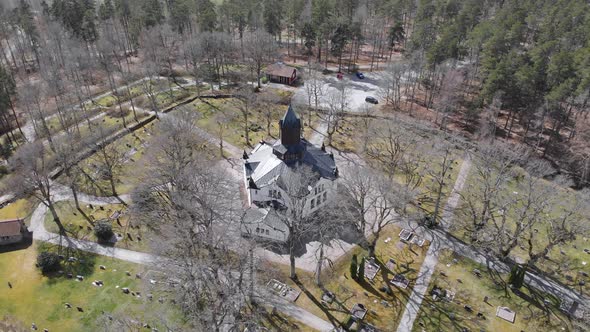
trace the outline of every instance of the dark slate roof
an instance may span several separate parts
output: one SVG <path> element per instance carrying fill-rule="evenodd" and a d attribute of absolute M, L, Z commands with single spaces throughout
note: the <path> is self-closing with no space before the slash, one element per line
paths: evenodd
<path fill-rule="evenodd" d="M 284 154 L 288 151 L 288 147 L 282 144 L 278 144 L 280 145 L 275 145 L 273 146 L 273 150 L 274 150 L 280 153 L 280 154 Z"/>
<path fill-rule="evenodd" d="M 289 107 L 281 121 L 281 127 L 284 128 L 288 127 L 293 128 L 300 128 L 301 126 L 301 122 L 295 111 L 293 109 L 291 105 L 289 105 Z"/>
<path fill-rule="evenodd" d="M 312 167 L 312 170 L 319 173 L 321 177 L 332 179 L 336 178 L 334 172 L 336 168 L 335 162 L 333 156 L 310 143 L 304 139 L 301 140 L 307 145 L 305 153 L 303 157 L 303 163 L 307 165 Z"/>

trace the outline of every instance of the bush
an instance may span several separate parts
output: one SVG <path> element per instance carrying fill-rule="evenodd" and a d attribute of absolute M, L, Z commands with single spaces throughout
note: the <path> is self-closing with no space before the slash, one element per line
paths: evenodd
<path fill-rule="evenodd" d="M 269 81 L 267 76 L 263 76 L 261 79 L 261 83 L 264 84 L 268 83 L 268 81 Z"/>
<path fill-rule="evenodd" d="M 37 266 L 41 269 L 42 273 L 47 273 L 56 271 L 60 269 L 60 261 L 59 256 L 55 253 L 44 251 L 39 254 L 37 258 Z"/>
<path fill-rule="evenodd" d="M 350 270 L 351 277 L 353 280 L 357 280 L 358 267 L 357 260 L 357 256 L 355 253 L 352 257 L 351 261 Z"/>
<path fill-rule="evenodd" d="M 105 242 L 110 240 L 114 234 L 112 230 L 112 228 L 111 224 L 107 222 L 103 221 L 99 222 L 95 225 L 94 230 L 95 235 L 99 240 L 100 241 Z"/>
<path fill-rule="evenodd" d="M 357 277 L 357 281 L 360 282 L 364 281 L 365 275 L 364 276 L 365 270 L 365 259 L 363 258 L 361 258 L 358 270 Z"/>
<path fill-rule="evenodd" d="M 526 268 L 523 266 L 515 265 L 511 270 L 509 277 L 508 283 L 513 287 L 517 289 L 521 288 L 523 286 L 526 273 Z"/>

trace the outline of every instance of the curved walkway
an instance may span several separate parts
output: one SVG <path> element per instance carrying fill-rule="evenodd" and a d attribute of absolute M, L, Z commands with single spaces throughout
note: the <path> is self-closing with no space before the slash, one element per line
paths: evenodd
<path fill-rule="evenodd" d="M 48 209 L 44 204 L 39 204 L 32 214 L 29 228 L 33 233 L 33 239 L 88 252 L 118 259 L 138 264 L 147 265 L 153 265 L 168 259 L 161 256 L 119 248 L 103 246 L 94 242 L 69 238 L 53 233 L 47 231 L 44 224 L 45 218 Z M 301 308 L 274 295 L 263 291 L 263 295 L 260 300 L 268 305 L 272 306 L 284 314 L 302 322 L 314 329 L 321 331 L 330 331 L 334 327 L 330 323 Z M 101 205 L 119 203 L 118 199 L 114 197 L 100 197 L 92 196 L 80 193 L 78 196 L 79 201 L 86 204 Z M 73 199 L 70 189 L 57 183 L 53 183 L 54 191 L 54 202 L 69 200 Z M 125 200 L 130 199 L 126 194 L 120 197 Z"/>

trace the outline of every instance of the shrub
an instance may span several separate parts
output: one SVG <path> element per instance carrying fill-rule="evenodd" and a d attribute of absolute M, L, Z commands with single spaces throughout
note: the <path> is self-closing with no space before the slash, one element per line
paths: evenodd
<path fill-rule="evenodd" d="M 353 280 L 357 280 L 358 267 L 357 260 L 357 256 L 355 253 L 352 257 L 351 261 L 350 270 L 351 277 Z"/>
<path fill-rule="evenodd" d="M 267 76 L 263 76 L 261 79 L 261 83 L 264 84 L 268 83 L 268 81 L 269 81 Z"/>
<path fill-rule="evenodd" d="M 60 261 L 59 256 L 55 253 L 44 251 L 38 255 L 37 260 L 37 266 L 41 269 L 42 273 L 47 273 L 56 271 L 60 269 Z"/>
<path fill-rule="evenodd" d="M 526 268 L 522 266 L 516 265 L 511 269 L 511 271 L 509 277 L 508 283 L 513 286 L 513 287 L 518 289 L 522 287 L 524 283 L 524 279 L 526 274 Z"/>
<path fill-rule="evenodd" d="M 364 276 L 365 270 L 365 259 L 363 258 L 361 258 L 358 270 L 357 277 L 357 281 L 360 282 L 364 281 L 364 280 L 365 274 Z"/>
<path fill-rule="evenodd" d="M 110 223 L 104 221 L 100 221 L 102 222 L 99 222 L 95 225 L 94 230 L 95 235 L 99 240 L 100 241 L 105 242 L 110 240 L 114 234 L 112 230 L 112 227 Z"/>

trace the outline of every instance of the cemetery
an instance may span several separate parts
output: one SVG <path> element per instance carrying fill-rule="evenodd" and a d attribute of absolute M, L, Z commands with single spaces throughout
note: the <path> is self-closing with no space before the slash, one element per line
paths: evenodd
<path fill-rule="evenodd" d="M 55 247 L 36 243 L 27 249 L 3 253 L 0 258 L 0 319 L 22 323 L 21 329 L 30 328 L 34 323 L 40 332 L 46 329 L 50 331 L 82 331 L 98 329 L 101 320 L 110 317 L 123 318 L 127 315 L 142 318 L 147 324 L 164 330 L 158 317 L 169 320 L 171 325 L 182 326 L 179 313 L 168 300 L 160 302 L 149 300 L 147 296 L 137 297 L 137 290 L 141 294 L 153 293 L 155 297 L 166 296 L 158 288 L 132 276 L 126 275 L 125 271 L 142 274 L 146 268 L 142 266 L 113 259 L 69 249 L 63 257 L 60 270 L 45 276 L 34 266 L 39 251 L 55 250 Z M 119 290 L 126 287 L 136 292 L 136 297 L 128 297 Z"/>
<path fill-rule="evenodd" d="M 77 210 L 73 201 L 67 201 L 56 202 L 56 209 L 60 214 L 62 222 L 69 233 L 69 236 L 78 239 L 99 242 L 105 245 L 145 252 L 149 250 L 149 232 L 146 227 L 137 220 L 135 220 L 126 206 L 122 204 L 112 204 L 100 205 L 84 204 L 81 206 L 82 212 Z M 96 229 L 100 224 L 105 224 L 109 225 L 112 235 L 105 239 L 98 238 Z M 45 219 L 45 226 L 48 231 L 56 233 L 58 230 L 56 225 L 53 221 L 50 213 L 47 213 Z"/>
<path fill-rule="evenodd" d="M 372 327 L 380 331 L 388 331 L 394 329 L 397 325 L 397 321 L 405 308 L 408 297 L 411 292 L 411 282 L 403 288 L 389 282 L 397 275 L 403 276 L 408 282 L 416 278 L 418 270 L 428 246 L 410 248 L 408 244 L 401 241 L 398 236 L 400 229 L 394 225 L 389 225 L 384 231 L 382 238 L 376 246 L 376 258 L 361 257 L 367 253 L 357 246 L 336 261 L 333 266 L 324 268 L 321 288 L 317 286 L 315 276 L 309 272 L 297 270 L 298 284 L 288 278 L 288 271 L 286 267 L 268 263 L 261 269 L 269 279 L 275 279 L 286 284 L 290 287 L 302 291 L 295 304 L 311 312 L 319 317 L 326 317 L 331 315 L 340 322 L 360 330 L 364 326 L 365 331 L 372 331 Z M 351 276 L 351 261 L 353 256 L 357 257 L 357 265 L 356 272 L 360 271 L 361 259 L 364 263 L 364 272 L 358 281 Z"/>
<path fill-rule="evenodd" d="M 438 330 L 503 331 L 534 331 L 559 330 L 563 327 L 571 328 L 559 307 L 560 300 L 545 294 L 540 294 L 526 287 L 512 290 L 509 286 L 504 287 L 503 282 L 508 279 L 506 275 L 492 273 L 485 267 L 445 250 L 440 253 L 439 262 L 431 279 L 428 294 L 424 299 L 413 330 L 417 332 Z"/>

